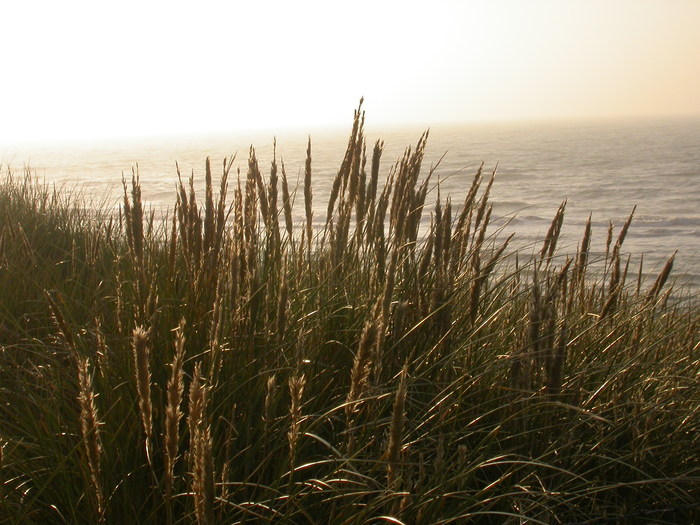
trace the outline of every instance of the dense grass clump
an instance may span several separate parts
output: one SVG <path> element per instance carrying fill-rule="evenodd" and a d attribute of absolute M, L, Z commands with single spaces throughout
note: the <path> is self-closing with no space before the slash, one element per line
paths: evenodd
<path fill-rule="evenodd" d="M 492 234 L 489 195 L 493 178 L 479 169 L 462 204 L 438 198 L 428 213 L 425 209 L 432 174 L 420 171 L 427 135 L 405 153 L 380 182 L 382 142 L 367 151 L 359 109 L 320 229 L 313 215 L 311 144 L 297 201 L 303 201 L 302 220 L 292 210 L 294 196 L 283 165 L 274 160 L 265 178 L 252 149 L 246 174 L 231 177 L 232 161 L 224 161 L 218 191 L 207 159 L 204 200 L 196 200 L 193 180 L 180 181 L 174 212 L 160 221 L 143 208 L 137 175 L 126 185 L 120 214 L 113 217 L 85 208 L 78 195 L 45 188 L 30 177 L 7 176 L 0 188 L 0 521 L 10 523 L 464 523 L 689 522 L 700 519 L 700 311 L 696 300 L 670 293 L 671 257 L 654 282 L 646 282 L 621 251 L 632 217 L 616 233 L 611 227 L 604 259 L 590 260 L 590 223 L 575 254 L 563 255 L 556 248 L 566 205 L 558 210 L 543 245 L 533 257 L 513 253 L 507 240 Z"/>

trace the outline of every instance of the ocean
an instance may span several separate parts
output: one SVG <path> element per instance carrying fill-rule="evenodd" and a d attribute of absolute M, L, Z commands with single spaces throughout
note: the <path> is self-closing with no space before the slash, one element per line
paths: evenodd
<path fill-rule="evenodd" d="M 491 194 L 494 223 L 502 237 L 515 232 L 513 244 L 529 255 L 537 250 L 560 203 L 567 202 L 560 254 L 574 253 L 590 213 L 592 217 L 594 250 L 603 252 L 610 220 L 617 232 L 636 204 L 636 211 L 623 251 L 631 257 L 631 272 L 636 270 L 643 254 L 644 272 L 651 279 L 669 256 L 678 251 L 673 273 L 679 285 L 696 290 L 700 287 L 700 119 L 682 118 L 674 119 L 611 121 L 583 121 L 435 126 L 430 131 L 423 172 L 439 162 L 427 200 L 426 221 L 439 192 L 443 199 L 449 195 L 456 206 L 461 202 L 480 163 L 488 173 L 497 167 L 496 179 Z M 158 211 L 173 207 L 175 201 L 176 161 L 184 178 L 193 173 L 197 181 L 203 181 L 206 156 L 211 158 L 215 176 L 221 172 L 222 158 L 236 155 L 235 165 L 245 177 L 249 148 L 254 145 L 263 175 L 268 172 L 273 156 L 274 134 L 256 132 L 187 137 L 6 147 L 0 146 L 0 160 L 4 172 L 9 165 L 16 174 L 28 166 L 39 179 L 66 189 L 80 187 L 86 196 L 115 207 L 120 204 L 122 174 L 129 179 L 133 170 L 138 169 L 145 201 Z M 313 167 L 314 218 L 323 222 L 332 181 L 343 157 L 350 128 L 342 131 L 311 131 Z M 423 129 L 379 129 L 366 125 L 368 152 L 377 138 L 385 142 L 380 180 L 408 146 L 414 146 Z M 276 157 L 283 162 L 292 187 L 303 179 L 307 133 L 293 130 L 276 134 Z M 304 211 L 300 200 L 295 209 L 298 215 Z"/>

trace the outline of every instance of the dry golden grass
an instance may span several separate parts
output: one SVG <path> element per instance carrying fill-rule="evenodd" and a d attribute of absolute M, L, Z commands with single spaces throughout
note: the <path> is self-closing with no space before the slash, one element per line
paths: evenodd
<path fill-rule="evenodd" d="M 624 241 L 633 223 L 633 212 L 621 226 L 609 225 L 605 254 L 593 255 L 591 219 L 574 254 L 560 253 L 566 202 L 557 209 L 544 242 L 530 257 L 513 249 L 518 237 L 502 239 L 493 223 L 489 198 L 496 173 L 479 166 L 461 203 L 440 194 L 438 168 L 422 172 L 427 133 L 402 155 L 381 180 L 383 141 L 366 150 L 363 112 L 359 107 L 320 228 L 312 215 L 320 196 L 314 192 L 310 139 L 307 146 L 298 216 L 284 164 L 274 151 L 267 178 L 252 147 L 245 172 L 229 177 L 233 159 L 223 161 L 219 176 L 207 159 L 202 204 L 197 200 L 194 177 L 178 181 L 174 212 L 160 223 L 143 205 L 138 175 L 134 173 L 118 217 L 88 218 L 85 208 L 27 179 L 6 181 L 0 191 L 0 229 L 0 521 L 11 523 L 243 523 L 352 523 L 583 522 L 591 520 L 694 522 L 700 519 L 700 470 L 699 312 L 696 298 L 672 284 L 673 255 L 652 279 L 624 253 Z"/>

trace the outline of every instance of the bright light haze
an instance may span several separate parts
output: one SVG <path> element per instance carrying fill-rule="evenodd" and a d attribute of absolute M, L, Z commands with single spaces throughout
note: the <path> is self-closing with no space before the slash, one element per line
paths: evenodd
<path fill-rule="evenodd" d="M 370 120 L 375 125 L 396 126 L 410 123 L 424 127 L 440 124 L 496 120 L 639 117 L 700 114 L 700 0 L 681 0 L 397 1 L 204 1 L 16 1 L 5 1 L 0 8 L 3 77 L 0 89 L 0 143 L 218 132 L 227 130 L 313 128 L 347 125 L 361 95 Z"/>

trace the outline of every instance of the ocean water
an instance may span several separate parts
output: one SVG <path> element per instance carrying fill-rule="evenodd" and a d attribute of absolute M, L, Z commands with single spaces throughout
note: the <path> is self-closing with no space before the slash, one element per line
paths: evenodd
<path fill-rule="evenodd" d="M 592 121 L 444 126 L 431 128 L 423 171 L 440 162 L 433 176 L 434 186 L 427 200 L 426 221 L 439 192 L 443 199 L 449 194 L 455 206 L 461 202 L 479 165 L 483 162 L 488 173 L 498 165 L 492 196 L 494 225 L 502 228 L 501 236 L 515 233 L 513 244 L 529 254 L 537 250 L 559 205 L 566 199 L 567 205 L 560 253 L 574 253 L 588 216 L 592 215 L 594 250 L 603 252 L 610 220 L 617 232 L 636 204 L 636 212 L 623 251 L 631 256 L 631 271 L 635 271 L 643 253 L 644 273 L 651 279 L 668 257 L 678 250 L 673 273 L 680 284 L 697 290 L 700 285 L 700 119 L 669 119 L 641 121 Z M 175 204 L 176 161 L 184 178 L 193 173 L 197 181 L 203 181 L 205 157 L 211 157 L 215 175 L 220 173 L 223 158 L 236 155 L 235 165 L 245 177 L 249 148 L 253 145 L 264 175 L 273 159 L 273 135 L 257 132 L 205 136 L 6 148 L 0 145 L 0 162 L 18 172 L 28 165 L 39 178 L 62 187 L 80 186 L 85 194 L 116 207 L 120 202 L 122 174 L 129 178 L 133 170 L 138 169 L 146 202 L 160 211 Z M 313 165 L 314 217 L 322 222 L 332 181 L 343 158 L 349 130 L 311 132 Z M 392 164 L 419 139 L 422 129 L 375 129 L 367 125 L 368 151 L 377 138 L 385 141 L 380 178 L 387 175 Z M 292 187 L 302 180 L 307 134 L 296 131 L 284 131 L 276 137 L 276 158 L 283 161 Z M 304 213 L 301 199 L 294 211 Z"/>

